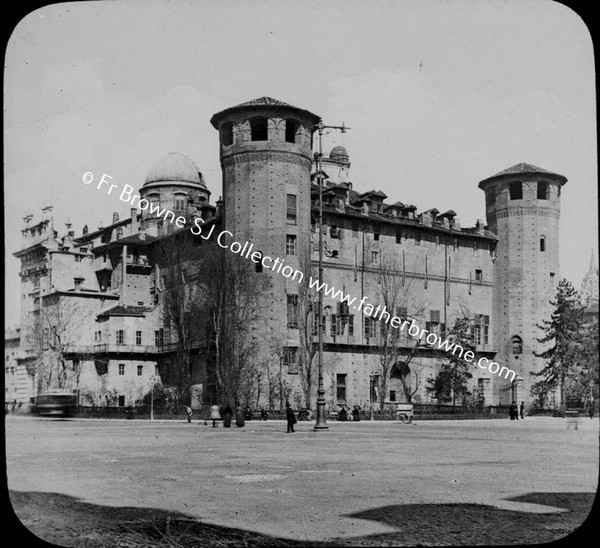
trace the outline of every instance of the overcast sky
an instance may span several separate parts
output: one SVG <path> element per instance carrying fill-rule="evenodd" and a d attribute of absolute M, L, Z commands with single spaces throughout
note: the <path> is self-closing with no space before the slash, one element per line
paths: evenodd
<path fill-rule="evenodd" d="M 128 205 L 81 182 L 84 171 L 113 176 L 115 183 L 140 187 L 150 167 L 171 150 L 189 156 L 204 174 L 214 202 L 222 193 L 217 134 L 208 121 L 214 112 L 257 97 L 269 96 L 315 112 L 328 124 L 346 123 L 352 130 L 325 136 L 324 151 L 339 143 L 349 149 L 353 187 L 360 191 L 381 189 L 391 201 L 413 202 L 419 209 L 456 210 L 463 226 L 472 226 L 478 218 L 485 219 L 484 196 L 477 182 L 517 163 L 526 162 L 568 177 L 562 196 L 561 231 L 561 275 L 579 285 L 589 266 L 591 249 L 597 246 L 597 152 L 593 49 L 589 30 L 576 12 L 549 0 L 449 0 L 234 1 L 212 0 L 179 1 L 119 0 L 49 5 L 31 13 L 18 24 L 8 43 L 5 76 L 5 204 L 7 323 L 18 323 L 19 290 L 18 261 L 10 255 L 20 247 L 22 216 L 27 210 L 39 216 L 41 207 L 52 204 L 56 228 L 62 233 L 69 217 L 78 236 L 85 223 L 92 229 L 109 224 L 113 210 L 127 215 Z"/>

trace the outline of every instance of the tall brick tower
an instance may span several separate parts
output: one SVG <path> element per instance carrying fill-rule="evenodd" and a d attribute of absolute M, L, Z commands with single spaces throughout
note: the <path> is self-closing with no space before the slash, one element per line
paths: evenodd
<path fill-rule="evenodd" d="M 487 221 L 491 231 L 498 236 L 493 299 L 494 303 L 493 327 L 498 350 L 496 361 L 513 369 L 521 379 L 510 385 L 497 379 L 493 387 L 495 399 L 500 404 L 510 403 L 510 399 L 527 402 L 531 400 L 530 387 L 537 380 L 530 375 L 530 371 L 539 371 L 544 365 L 544 360 L 533 355 L 544 348 L 536 340 L 543 335 L 537 325 L 549 318 L 552 308 L 549 302 L 555 295 L 559 277 L 559 224 L 561 187 L 568 181 L 564 176 L 547 171 L 522 162 L 480 182 L 478 186 L 485 192 Z"/>
<path fill-rule="evenodd" d="M 310 217 L 310 176 L 312 160 L 312 138 L 314 125 L 321 119 L 310 112 L 268 97 L 263 97 L 221 111 L 211 117 L 211 124 L 219 131 L 223 189 L 224 229 L 233 233 L 235 241 L 254 243 L 254 249 L 271 258 L 282 260 L 294 270 L 298 269 L 308 276 L 309 272 L 305 272 L 305 263 L 310 257 L 311 222 Z M 262 311 L 268 324 L 280 327 L 283 335 L 298 337 L 297 330 L 293 336 L 283 320 L 288 295 L 298 294 L 298 282 L 266 269 L 271 282 L 271 291 L 266 292 Z"/>

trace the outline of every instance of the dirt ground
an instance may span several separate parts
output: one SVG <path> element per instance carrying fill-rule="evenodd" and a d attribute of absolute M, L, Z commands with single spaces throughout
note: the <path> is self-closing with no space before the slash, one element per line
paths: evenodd
<path fill-rule="evenodd" d="M 520 421 L 474 421 L 423 423 L 412 426 L 386 423 L 332 424 L 328 432 L 313 433 L 309 423 L 299 423 L 297 434 L 286 434 L 284 422 L 248 423 L 244 429 L 214 429 L 200 425 L 105 421 L 44 421 L 25 419 L 7 420 L 7 469 L 11 503 L 21 523 L 39 537 L 60 546 L 88 547 L 297 546 L 422 546 L 534 544 L 559 539 L 578 529 L 590 512 L 598 483 L 598 420 L 580 423 L 577 430 L 560 419 L 545 418 Z"/>

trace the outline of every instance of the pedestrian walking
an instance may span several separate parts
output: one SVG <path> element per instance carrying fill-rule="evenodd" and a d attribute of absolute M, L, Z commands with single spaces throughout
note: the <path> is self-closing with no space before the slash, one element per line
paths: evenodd
<path fill-rule="evenodd" d="M 360 421 L 359 408 L 357 405 L 355 405 L 352 412 L 353 421 L 356 422 Z"/>
<path fill-rule="evenodd" d="M 294 432 L 295 432 L 294 428 L 294 424 L 296 424 L 297 420 L 294 412 L 292 408 L 287 403 L 286 408 L 287 429 L 287 433 Z"/>
<path fill-rule="evenodd" d="M 267 421 L 269 413 L 268 412 L 268 411 L 263 408 L 262 408 L 260 413 L 261 421 Z"/>
<path fill-rule="evenodd" d="M 216 428 L 216 421 L 221 419 L 220 413 L 218 405 L 217 406 L 216 404 L 211 406 L 210 411 L 210 418 L 212 421 L 212 426 Z"/>
<path fill-rule="evenodd" d="M 523 400 L 520 405 L 520 418 L 523 419 L 524 419 L 524 410 L 525 406 Z"/>
<path fill-rule="evenodd" d="M 187 419 L 188 423 L 191 423 L 192 417 L 192 410 L 189 406 L 185 406 L 186 413 L 187 415 Z"/>
<path fill-rule="evenodd" d="M 513 401 L 510 406 L 509 408 L 509 412 L 510 420 L 518 420 L 518 410 L 517 405 L 515 401 Z"/>

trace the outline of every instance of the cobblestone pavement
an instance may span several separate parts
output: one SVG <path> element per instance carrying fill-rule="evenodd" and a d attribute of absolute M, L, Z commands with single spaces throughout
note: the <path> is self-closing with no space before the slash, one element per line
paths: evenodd
<path fill-rule="evenodd" d="M 556 418 L 527 418 L 521 421 L 432 421 L 406 425 L 390 422 L 330 423 L 329 431 L 314 433 L 311 423 L 299 422 L 296 433 L 286 435 L 284 421 L 248 422 L 243 429 L 212 428 L 204 423 L 84 420 L 58 421 L 8 416 L 6 422 L 7 473 L 12 502 L 21 521 L 37 535 L 64 546 L 271 546 L 304 541 L 354 545 L 412 545 L 509 544 L 544 542 L 563 537 L 583 522 L 590 510 L 598 479 L 598 419 L 579 419 L 577 424 Z"/>

